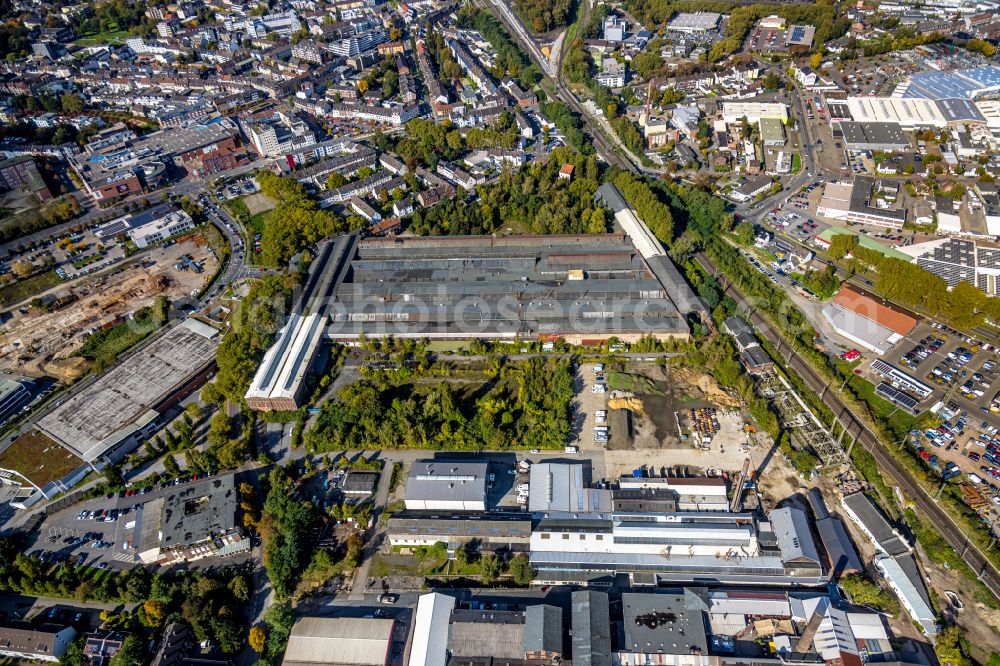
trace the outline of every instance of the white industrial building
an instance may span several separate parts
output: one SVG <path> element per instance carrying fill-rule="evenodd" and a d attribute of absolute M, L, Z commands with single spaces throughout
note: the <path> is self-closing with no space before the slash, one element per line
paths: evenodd
<path fill-rule="evenodd" d="M 681 511 L 725 511 L 729 508 L 726 480 L 719 477 L 645 477 L 622 476 L 619 481 L 619 487 L 624 490 L 652 489 L 673 491 L 677 497 L 677 509 Z"/>
<path fill-rule="evenodd" d="M 414 461 L 408 476 L 405 494 L 405 507 L 409 510 L 478 511 L 486 511 L 486 494 L 488 463 L 441 460 Z"/>
<path fill-rule="evenodd" d="M 713 512 L 678 512 L 659 514 L 615 514 L 606 520 L 542 520 L 531 534 L 531 551 L 533 559 L 547 553 L 571 553 L 585 557 L 589 555 L 647 555 L 661 558 L 706 556 L 711 558 L 756 557 L 760 551 L 755 526 L 750 514 L 721 514 Z"/>
<path fill-rule="evenodd" d="M 849 97 L 847 103 L 852 119 L 859 122 L 897 122 L 903 129 L 912 130 L 919 128 L 944 128 L 949 123 L 935 100 L 891 97 Z"/>
<path fill-rule="evenodd" d="M 256 411 L 293 411 L 298 409 L 307 374 L 321 342 L 327 321 L 326 317 L 317 313 L 306 316 L 293 313 L 279 333 L 276 341 L 267 351 L 245 395 L 248 406 Z"/>
<path fill-rule="evenodd" d="M 667 26 L 669 30 L 674 31 L 688 33 L 697 33 L 715 30 L 719 26 L 722 16 L 721 14 L 712 12 L 697 12 L 693 13 L 685 12 L 677 15 Z"/>
<path fill-rule="evenodd" d="M 300 617 L 292 628 L 281 666 L 323 666 L 327 665 L 350 666 L 382 666 L 388 662 L 393 634 L 394 620 L 386 618 L 352 618 Z"/>
<path fill-rule="evenodd" d="M 722 106 L 723 119 L 725 123 L 730 124 L 741 122 L 744 117 L 751 124 L 758 124 L 761 118 L 770 118 L 779 120 L 786 123 L 788 119 L 788 109 L 787 105 L 779 103 L 751 102 L 724 102 Z"/>
<path fill-rule="evenodd" d="M 455 597 L 437 593 L 431 593 L 419 596 L 415 614 L 413 640 L 409 657 L 409 666 L 446 666 L 448 659 L 447 651 L 449 631 L 449 622 L 456 603 Z"/>

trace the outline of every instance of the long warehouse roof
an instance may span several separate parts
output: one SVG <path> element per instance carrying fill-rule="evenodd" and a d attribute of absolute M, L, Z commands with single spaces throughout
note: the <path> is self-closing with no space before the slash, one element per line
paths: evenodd
<path fill-rule="evenodd" d="M 292 313 L 279 335 L 277 341 L 265 354 L 264 358 L 253 379 L 246 395 L 247 398 L 264 398 L 283 397 L 294 398 L 323 335 L 327 318 L 318 314 L 304 316 Z"/>

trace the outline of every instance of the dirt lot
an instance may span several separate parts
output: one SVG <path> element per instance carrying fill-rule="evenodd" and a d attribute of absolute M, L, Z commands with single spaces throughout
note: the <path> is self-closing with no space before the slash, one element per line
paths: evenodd
<path fill-rule="evenodd" d="M 592 442 L 593 412 L 599 409 L 609 409 L 610 440 L 605 455 L 608 479 L 629 472 L 643 464 L 657 467 L 686 468 L 693 472 L 710 469 L 738 471 L 749 454 L 755 467 L 765 460 L 770 443 L 764 438 L 752 437 L 750 448 L 745 447 L 749 438 L 742 428 L 746 421 L 739 408 L 739 402 L 727 394 L 709 377 L 682 370 L 669 370 L 654 363 L 631 363 L 606 369 L 605 374 L 610 391 L 605 394 L 592 394 L 591 389 L 595 375 L 592 365 L 581 366 L 577 402 L 582 448 L 600 448 Z M 701 449 L 679 439 L 674 413 L 678 412 L 684 422 L 690 409 L 712 406 L 718 408 L 720 430 L 707 448 Z M 783 477 L 790 473 L 790 468 L 779 473 Z M 771 458 L 772 465 L 785 462 Z"/>
<path fill-rule="evenodd" d="M 242 200 L 251 215 L 254 215 L 271 210 L 275 207 L 274 201 L 262 193 L 255 193 L 244 196 Z"/>
<path fill-rule="evenodd" d="M 11 312 L 12 318 L 0 325 L 0 366 L 30 375 L 52 374 L 59 377 L 66 364 L 59 362 L 72 356 L 83 344 L 89 332 L 100 326 L 125 318 L 141 308 L 152 305 L 159 296 L 175 299 L 188 295 L 205 284 L 217 270 L 218 263 L 200 234 L 165 248 L 158 248 L 146 253 L 124 270 L 113 275 L 93 276 L 65 283 L 38 296 L 43 299 L 52 296 L 68 302 L 60 307 L 53 305 L 50 311 L 35 307 L 24 307 Z M 184 254 L 189 254 L 197 261 L 204 260 L 202 273 L 176 269 L 175 265 Z"/>

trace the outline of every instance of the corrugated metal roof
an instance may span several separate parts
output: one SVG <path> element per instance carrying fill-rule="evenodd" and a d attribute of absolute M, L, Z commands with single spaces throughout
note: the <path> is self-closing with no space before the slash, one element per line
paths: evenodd
<path fill-rule="evenodd" d="M 405 496 L 406 500 L 433 500 L 484 501 L 488 463 L 436 460 L 434 461 L 418 461 L 412 464 L 407 481 Z"/>
<path fill-rule="evenodd" d="M 432 593 L 419 596 L 415 615 L 413 640 L 409 660 L 409 666 L 445 666 L 447 661 L 447 647 L 450 616 L 455 607 L 456 598 L 437 593 Z"/>
<path fill-rule="evenodd" d="M 769 516 L 784 562 L 806 559 L 819 563 L 819 555 L 812 538 L 807 518 L 802 510 L 792 507 L 786 507 L 772 511 Z"/>
<path fill-rule="evenodd" d="M 562 654 L 562 638 L 563 628 L 561 608 L 549 605 L 535 605 L 527 607 L 525 612 L 524 649 L 525 653 L 532 652 L 546 652 Z"/>
<path fill-rule="evenodd" d="M 603 592 L 588 590 L 581 590 L 572 592 L 571 601 L 572 652 L 573 663 L 579 666 L 611 666 L 611 648 L 609 604 L 608 595 Z"/>
<path fill-rule="evenodd" d="M 296 622 L 292 630 L 285 653 L 283 665 L 296 664 L 337 664 L 367 666 L 381 666 L 386 662 L 393 624 L 392 619 L 366 618 L 335 618 L 303 617 Z"/>
<path fill-rule="evenodd" d="M 847 572 L 863 570 L 863 566 L 842 522 L 837 516 L 828 516 L 816 522 L 816 527 L 828 558 L 828 564 L 834 576 Z"/>
<path fill-rule="evenodd" d="M 491 656 L 503 659 L 520 659 L 524 657 L 525 618 L 523 612 L 513 611 L 492 611 L 454 610 L 449 627 L 448 645 L 451 655 L 457 657 Z"/>

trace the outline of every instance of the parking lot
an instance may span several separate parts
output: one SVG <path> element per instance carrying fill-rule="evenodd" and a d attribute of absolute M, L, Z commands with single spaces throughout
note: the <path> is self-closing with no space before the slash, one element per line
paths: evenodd
<path fill-rule="evenodd" d="M 67 561 L 78 566 L 118 569 L 130 568 L 138 559 L 137 527 L 141 521 L 143 505 L 172 491 L 171 486 L 165 487 L 158 485 L 143 493 L 138 489 L 85 501 L 48 516 L 35 534 L 34 541 L 26 545 L 26 551 L 49 561 Z M 178 485 L 193 482 L 194 479 L 181 481 Z"/>
<path fill-rule="evenodd" d="M 578 367 L 576 380 L 577 394 L 572 404 L 573 411 L 573 433 L 581 450 L 605 449 L 610 435 L 610 430 L 604 430 L 607 435 L 598 435 L 595 428 L 608 428 L 608 397 L 604 364 L 582 364 Z M 603 412 L 604 422 L 598 423 L 598 411 Z M 605 389 L 595 388 L 602 385 Z"/>
<path fill-rule="evenodd" d="M 934 391 L 923 406 L 928 407 L 938 402 L 954 401 L 962 411 L 968 411 L 978 419 L 1000 424 L 1000 413 L 990 412 L 991 403 L 1000 386 L 1000 359 L 995 348 L 980 341 L 928 321 L 921 321 L 909 335 L 898 343 L 886 356 L 884 360 L 932 387 Z"/>

